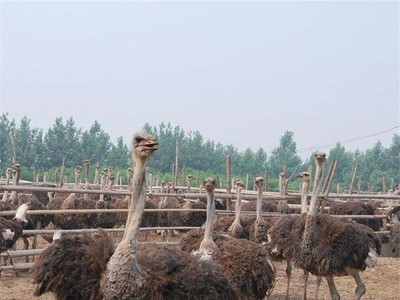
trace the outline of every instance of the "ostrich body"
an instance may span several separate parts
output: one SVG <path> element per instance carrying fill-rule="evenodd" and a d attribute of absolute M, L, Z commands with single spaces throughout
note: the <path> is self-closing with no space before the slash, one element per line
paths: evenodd
<path fill-rule="evenodd" d="M 22 236 L 22 232 L 25 225 L 28 222 L 26 218 L 26 212 L 28 209 L 28 204 L 23 204 L 18 207 L 15 217 L 11 220 L 6 219 L 0 216 L 0 253 L 8 250 L 12 248 L 15 244 L 18 239 Z"/>
<path fill-rule="evenodd" d="M 334 215 L 373 215 L 377 213 L 374 208 L 371 204 L 367 203 L 359 202 L 343 202 L 341 203 L 334 203 L 329 209 L 328 213 Z M 375 231 L 379 231 L 383 225 L 383 221 L 379 218 L 380 219 L 371 219 L 367 220 L 357 219 L 354 221 L 360 224 L 363 224 L 371 228 Z"/>
<path fill-rule="evenodd" d="M 195 257 L 190 256 L 179 250 L 174 250 L 159 246 L 146 245 L 144 254 L 148 259 L 148 263 L 140 264 L 138 250 L 139 226 L 141 222 L 146 196 L 145 171 L 145 161 L 155 152 L 157 143 L 154 137 L 144 132 L 135 133 L 132 143 L 132 158 L 135 163 L 135 167 L 132 197 L 129 207 L 130 212 L 128 216 L 124 237 L 107 264 L 107 268 L 101 280 L 101 289 L 105 299 L 183 299 L 187 298 L 200 299 L 235 299 L 236 295 L 218 266 L 211 263 L 198 261 Z M 196 274 L 201 274 L 199 279 Z"/>
<path fill-rule="evenodd" d="M 195 229 L 188 232 L 181 240 L 179 244 L 182 250 L 200 257 L 201 260 L 215 261 L 223 267 L 225 275 L 229 280 L 243 295 L 244 299 L 263 299 L 272 292 L 275 281 L 275 269 L 267 257 L 267 252 L 258 244 L 242 239 L 236 239 L 229 236 L 217 233 L 213 233 L 213 222 L 215 217 L 214 188 L 215 181 L 211 178 L 207 178 L 203 184 L 207 192 L 207 219 L 204 229 Z"/>
<path fill-rule="evenodd" d="M 33 282 L 36 286 L 34 293 L 35 296 L 40 296 L 47 292 L 53 292 L 58 300 L 64 299 L 85 300 L 99 300 L 103 299 L 100 289 L 100 282 L 101 276 L 105 269 L 107 263 L 114 251 L 114 241 L 100 228 L 98 233 L 93 236 L 86 233 L 79 235 L 62 236 L 57 240 L 54 239 L 53 244 L 46 248 L 35 263 L 31 271 Z"/>

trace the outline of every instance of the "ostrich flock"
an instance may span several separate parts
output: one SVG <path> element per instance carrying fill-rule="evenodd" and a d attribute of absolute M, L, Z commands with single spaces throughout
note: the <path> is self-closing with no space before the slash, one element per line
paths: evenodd
<path fill-rule="evenodd" d="M 29 273 L 35 286 L 34 297 L 50 292 L 58 299 L 229 299 L 273 299 L 272 294 L 277 280 L 276 263 L 283 260 L 286 264 L 286 299 L 289 299 L 292 266 L 302 269 L 304 282 L 303 299 L 307 299 L 307 289 L 309 273 L 317 277 L 314 299 L 318 299 L 319 286 L 324 277 L 327 283 L 332 300 L 341 299 L 333 279 L 338 276 L 352 276 L 356 285 L 354 300 L 360 299 L 367 292 L 359 272 L 375 265 L 382 249 L 382 243 L 389 243 L 394 251 L 400 251 L 399 226 L 400 206 L 391 206 L 386 219 L 391 228 L 386 240 L 376 232 L 383 229 L 382 217 L 367 220 L 338 218 L 332 215 L 371 215 L 377 213 L 377 207 L 361 201 L 336 202 L 330 206 L 327 214 L 318 211 L 318 207 L 325 153 L 315 153 L 316 170 L 310 199 L 311 174 L 305 171 L 298 176 L 301 183 L 301 210 L 298 214 L 284 201 L 263 201 L 263 177 L 256 177 L 254 181 L 257 191 L 257 201 L 242 200 L 243 180 L 235 180 L 235 215 L 217 216 L 216 209 L 226 209 L 226 201 L 215 198 L 216 181 L 212 178 L 205 178 L 203 184 L 207 199 L 189 200 L 177 194 L 159 198 L 147 193 L 146 178 L 146 162 L 157 149 L 157 139 L 145 132 L 136 132 L 133 137 L 131 147 L 133 167 L 127 170 L 129 196 L 120 196 L 34 191 L 31 195 L 4 191 L 0 202 L 0 211 L 16 211 L 15 216 L 0 216 L 0 253 L 15 249 L 16 240 L 23 238 L 25 250 L 29 248 L 29 241 L 23 230 L 48 228 L 64 230 L 98 228 L 95 233 L 61 234 L 59 230 L 52 236 L 42 235 L 49 243 L 34 263 Z M 198 227 L 182 233 L 176 245 L 139 242 L 139 227 L 176 227 L 180 226 Z M 104 191 L 112 186 L 115 179 L 110 169 L 102 171 L 100 184 L 96 187 L 89 184 L 89 161 L 85 160 L 75 168 L 75 188 L 79 188 L 81 172 L 85 171 L 85 189 L 99 189 Z M 103 213 L 26 214 L 30 210 L 111 209 L 128 209 L 128 213 Z M 18 186 L 22 166 L 15 164 L 6 170 L 6 184 Z M 115 237 L 104 228 L 124 227 L 123 236 L 119 243 L 115 244 Z M 144 209 L 158 209 L 187 209 L 182 212 L 173 211 L 144 213 Z M 169 239 L 175 232 L 171 230 L 159 230 L 163 237 Z M 162 192 L 170 191 L 170 185 L 161 181 Z M 282 212 L 271 217 L 262 216 L 266 212 Z M 287 181 L 282 173 L 280 179 L 283 185 Z M 37 240 L 35 235 L 32 246 L 36 248 Z M 188 211 L 188 209 L 203 209 L 203 211 Z M 255 215 L 241 213 L 253 211 Z"/>

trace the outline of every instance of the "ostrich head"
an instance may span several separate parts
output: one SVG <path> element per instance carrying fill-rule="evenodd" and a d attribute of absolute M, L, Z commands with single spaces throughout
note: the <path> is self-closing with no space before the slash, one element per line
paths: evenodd
<path fill-rule="evenodd" d="M 82 161 L 82 166 L 86 166 L 90 165 L 90 163 L 88 159 L 86 159 Z"/>
<path fill-rule="evenodd" d="M 82 171 L 83 167 L 82 169 L 82 166 L 78 165 L 76 166 L 75 167 L 75 175 L 79 175 Z"/>
<path fill-rule="evenodd" d="M 209 177 L 205 179 L 204 180 L 203 185 L 207 192 L 212 192 L 214 191 L 216 182 L 214 178 L 210 177 Z"/>
<path fill-rule="evenodd" d="M 242 180 L 240 179 L 236 179 L 235 182 L 235 188 L 237 192 L 241 192 L 245 186 Z"/>
<path fill-rule="evenodd" d="M 316 154 L 315 152 L 315 157 L 318 163 L 324 163 L 326 160 L 326 153 L 322 152 L 317 152 Z"/>
<path fill-rule="evenodd" d="M 21 165 L 17 163 L 15 163 L 14 165 L 13 163 L 12 170 L 13 168 L 16 172 L 20 172 L 21 170 Z"/>
<path fill-rule="evenodd" d="M 256 177 L 254 180 L 255 185 L 259 188 L 261 188 L 263 183 L 263 178 L 261 177 Z"/>
<path fill-rule="evenodd" d="M 311 174 L 308 172 L 303 172 L 299 174 L 298 177 L 300 181 L 305 182 L 309 182 L 311 178 Z"/>
<path fill-rule="evenodd" d="M 138 132 L 134 134 L 132 141 L 132 158 L 138 159 L 142 159 L 143 160 L 149 158 L 157 149 L 158 142 L 157 142 L 155 137 L 148 133 L 144 132 Z"/>

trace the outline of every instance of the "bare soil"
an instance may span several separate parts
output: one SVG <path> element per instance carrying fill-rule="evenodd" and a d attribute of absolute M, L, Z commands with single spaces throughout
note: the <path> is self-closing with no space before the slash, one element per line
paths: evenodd
<path fill-rule="evenodd" d="M 374 268 L 365 270 L 361 275 L 367 290 L 362 300 L 399 300 L 400 276 L 400 259 L 381 257 Z M 24 300 L 41 299 L 45 300 L 56 299 L 51 294 L 47 294 L 40 297 L 33 297 L 34 286 L 31 282 L 28 272 L 22 272 L 18 274 L 12 271 L 3 271 L 0 280 L 0 300 Z M 286 286 L 285 263 L 275 263 L 277 270 L 277 280 L 275 288 L 269 299 L 276 300 L 285 300 Z M 352 299 L 356 286 L 352 277 L 336 277 L 335 280 L 341 299 Z M 290 288 L 290 299 L 296 300 L 302 299 L 303 287 L 303 274 L 302 270 L 294 268 L 292 272 L 292 278 Z M 324 279 L 320 287 L 319 299 L 330 299 L 328 287 Z M 309 299 L 313 299 L 314 295 L 315 283 L 316 277 L 310 275 L 308 289 Z M 150 232 L 149 240 L 160 240 L 160 237 Z M 39 249 L 44 247 L 48 244 L 43 240 L 39 240 Z M 18 243 L 18 249 L 22 248 L 22 243 Z M 171 242 L 180 238 L 172 237 Z"/>

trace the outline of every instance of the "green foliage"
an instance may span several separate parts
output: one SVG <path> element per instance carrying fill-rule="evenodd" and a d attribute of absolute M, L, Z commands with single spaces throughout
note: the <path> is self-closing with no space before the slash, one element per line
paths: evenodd
<path fill-rule="evenodd" d="M 29 119 L 25 116 L 17 126 L 14 120 L 10 120 L 7 114 L 1 114 L 0 119 L 0 169 L 3 175 L 6 168 L 10 166 L 13 160 L 12 140 L 15 132 L 16 160 L 23 165 L 22 179 L 33 180 L 35 172 L 43 178 L 43 171 L 49 171 L 49 180 L 54 180 L 55 169 L 61 170 L 62 161 L 65 160 L 65 174 L 69 182 L 73 181 L 75 165 L 81 164 L 83 159 L 87 159 L 91 162 L 90 177 L 92 183 L 95 171 L 94 165 L 98 162 L 102 165 L 100 171 L 105 167 L 111 166 L 125 178 L 125 169 L 132 164 L 128 147 L 122 137 L 118 137 L 115 144 L 112 143 L 110 135 L 104 131 L 96 120 L 87 131 L 77 127 L 72 117 L 64 122 L 62 118 L 57 118 L 52 126 L 44 133 L 43 129 L 32 128 Z M 226 156 L 231 155 L 231 177 L 246 180 L 247 173 L 249 176 L 249 189 L 253 189 L 253 179 L 257 176 L 263 176 L 267 171 L 269 175 L 269 190 L 278 190 L 278 175 L 286 164 L 288 178 L 308 169 L 308 165 L 314 165 L 313 155 L 303 163 L 296 152 L 296 144 L 293 131 L 284 132 L 277 147 L 273 149 L 269 157 L 262 147 L 255 152 L 249 148 L 240 153 L 236 147 L 205 139 L 198 131 L 185 132 L 179 125 L 174 127 L 169 123 L 162 123 L 157 126 L 145 124 L 143 129 L 158 137 L 159 149 L 148 163 L 152 173 L 167 181 L 173 181 L 172 166 L 175 162 L 176 144 L 179 144 L 179 173 L 182 177 L 182 170 L 185 166 L 186 175 L 191 174 L 194 178 L 192 186 L 197 185 L 197 174 L 199 174 L 200 185 L 205 177 L 212 176 L 218 179 L 226 189 Z M 355 183 L 361 180 L 364 191 L 369 184 L 376 191 L 382 190 L 382 172 L 385 172 L 387 189 L 396 188 L 400 180 L 400 135 L 394 134 L 390 147 L 386 148 L 379 142 L 364 152 L 357 151 L 351 152 L 338 142 L 328 153 L 325 174 L 333 159 L 338 159 L 338 164 L 333 181 L 334 185 L 339 182 L 348 190 L 355 163 L 360 163 Z M 293 177 L 289 183 L 288 190 L 299 190 L 299 181 Z M 180 183 L 186 186 L 186 180 L 180 176 Z"/>

